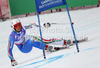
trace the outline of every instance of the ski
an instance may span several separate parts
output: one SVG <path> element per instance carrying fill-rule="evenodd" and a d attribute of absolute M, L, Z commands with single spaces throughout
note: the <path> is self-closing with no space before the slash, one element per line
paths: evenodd
<path fill-rule="evenodd" d="M 49 52 L 54 52 L 65 49 L 69 49 L 71 45 L 72 47 L 75 43 L 75 41 L 71 41 L 70 39 L 70 43 L 66 45 L 61 46 L 63 47 L 58 47 L 48 46 L 50 47 L 46 50 L 44 51 Z M 77 40 L 78 43 L 87 42 L 88 41 L 88 37 L 83 38 L 85 39 Z M 69 41 L 69 40 L 68 39 L 68 41 Z"/>

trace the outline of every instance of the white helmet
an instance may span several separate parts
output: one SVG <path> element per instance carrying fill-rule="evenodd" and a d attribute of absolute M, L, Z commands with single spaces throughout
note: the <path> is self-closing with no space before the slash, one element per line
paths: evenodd
<path fill-rule="evenodd" d="M 14 30 L 19 27 L 22 27 L 21 22 L 19 19 L 13 19 L 11 22 L 11 26 Z"/>

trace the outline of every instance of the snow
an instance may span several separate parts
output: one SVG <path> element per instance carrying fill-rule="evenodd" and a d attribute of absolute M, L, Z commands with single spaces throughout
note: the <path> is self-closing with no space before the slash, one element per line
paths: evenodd
<path fill-rule="evenodd" d="M 100 33 L 100 7 L 96 8 L 86 9 L 83 9 L 71 11 L 70 12 L 71 17 L 73 22 L 74 22 L 75 34 L 76 32 L 77 39 L 81 39 L 85 37 L 88 37 L 88 42 L 79 43 L 78 45 L 79 47 L 80 52 L 78 54 L 76 48 L 76 46 L 75 45 L 70 47 L 69 49 L 66 49 L 51 53 L 46 53 L 46 56 L 47 60 L 45 61 L 44 62 L 42 50 L 36 49 L 38 48 L 33 48 L 31 52 L 26 54 L 20 52 L 16 46 L 14 46 L 13 53 L 14 57 L 18 63 L 18 65 L 13 67 L 12 67 L 9 59 L 7 55 L 8 38 L 10 33 L 12 29 L 10 27 L 10 21 L 12 20 L 8 20 L 4 22 L 0 22 L 0 57 L 0 68 L 100 68 Z M 63 25 L 53 25 L 49 28 L 42 28 L 42 33 L 44 38 L 60 38 L 69 39 L 73 39 L 73 36 L 69 22 L 68 16 L 66 11 L 62 12 L 60 12 L 48 14 L 40 15 L 40 19 L 42 23 L 48 22 L 57 23 L 67 23 Z M 20 18 L 20 19 L 22 22 L 22 24 L 34 23 L 38 22 L 37 20 L 37 16 L 29 16 L 31 17 Z M 39 36 L 38 28 L 33 29 L 29 30 L 28 29 L 27 34 L 30 35 Z"/>

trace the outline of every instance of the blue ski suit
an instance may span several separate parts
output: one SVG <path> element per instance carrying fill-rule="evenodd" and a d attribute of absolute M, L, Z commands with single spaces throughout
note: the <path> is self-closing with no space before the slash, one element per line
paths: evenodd
<path fill-rule="evenodd" d="M 22 29 L 20 33 L 16 33 L 15 31 L 12 31 L 9 37 L 8 44 L 8 55 L 10 59 L 10 60 L 14 59 L 12 51 L 14 44 L 15 44 L 22 53 L 29 53 L 32 49 L 34 47 L 41 49 L 43 49 L 43 46 L 45 47 L 45 44 L 43 44 L 43 45 L 42 47 L 41 42 L 35 41 L 34 39 L 34 41 L 30 39 L 30 38 L 26 36 L 26 31 L 25 27 L 22 27 Z"/>

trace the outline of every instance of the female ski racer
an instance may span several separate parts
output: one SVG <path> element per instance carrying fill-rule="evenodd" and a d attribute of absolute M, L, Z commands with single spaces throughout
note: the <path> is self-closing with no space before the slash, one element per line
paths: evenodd
<path fill-rule="evenodd" d="M 43 39 L 43 46 L 41 46 L 41 42 L 38 40 L 41 40 L 40 37 L 35 37 L 34 35 L 34 38 L 30 38 L 30 37 L 26 35 L 26 29 L 35 28 L 33 27 L 38 27 L 38 25 L 34 24 L 36 26 L 31 25 L 27 25 L 27 26 L 22 25 L 20 20 L 18 19 L 13 19 L 11 22 L 11 28 L 13 28 L 13 31 L 11 33 L 9 37 L 8 44 L 8 55 L 11 61 L 11 65 L 13 66 L 17 65 L 17 63 L 13 56 L 12 50 L 14 45 L 15 44 L 22 53 L 29 53 L 32 49 L 34 47 L 41 49 L 44 49 L 42 48 L 44 45 L 45 49 L 46 49 L 50 51 L 58 50 L 59 48 L 48 46 L 50 44 L 57 44 L 58 46 L 58 44 L 62 45 L 66 45 L 66 41 L 61 39 Z M 50 27 L 50 23 L 46 23 L 42 25 L 45 27 Z"/>

